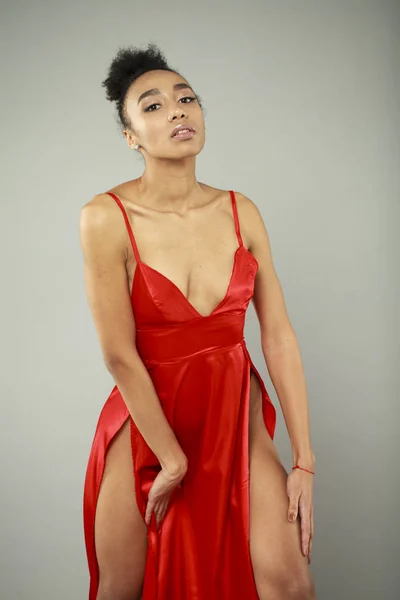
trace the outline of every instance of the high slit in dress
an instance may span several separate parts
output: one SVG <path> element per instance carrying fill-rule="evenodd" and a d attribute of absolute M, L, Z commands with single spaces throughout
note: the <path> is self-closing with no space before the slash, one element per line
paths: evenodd
<path fill-rule="evenodd" d="M 136 344 L 139 354 L 151 377 L 164 412 L 188 460 L 188 469 L 181 486 L 174 490 L 161 529 L 157 531 L 154 512 L 147 530 L 148 542 L 142 600 L 258 600 L 250 554 L 249 537 L 249 421 L 250 375 L 252 369 L 261 387 L 263 419 L 270 437 L 274 439 L 276 412 L 263 381 L 250 356 L 244 338 L 245 313 L 253 294 L 258 262 L 242 241 L 234 191 L 230 190 L 233 217 L 238 241 L 229 284 L 223 299 L 208 316 L 201 315 L 172 281 L 141 261 L 130 222 L 123 204 L 115 194 L 108 192 L 121 209 L 137 263 L 133 280 L 131 298 L 136 328 Z M 100 413 L 88 461 L 84 486 L 83 505 L 84 532 L 90 579 L 89 600 L 96 600 L 99 578 L 94 535 L 95 511 L 109 443 L 129 418 L 136 499 L 139 511 L 144 519 L 148 493 L 154 479 L 161 467 L 156 457 L 144 440 L 130 414 L 118 388 L 114 386 Z"/>

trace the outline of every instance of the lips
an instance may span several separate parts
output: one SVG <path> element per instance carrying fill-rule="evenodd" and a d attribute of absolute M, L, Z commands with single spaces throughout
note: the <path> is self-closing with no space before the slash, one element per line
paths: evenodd
<path fill-rule="evenodd" d="M 194 133 L 195 131 L 193 127 L 184 125 L 177 125 L 172 132 L 171 137 L 173 137 L 179 134 L 180 135 L 186 133 Z"/>

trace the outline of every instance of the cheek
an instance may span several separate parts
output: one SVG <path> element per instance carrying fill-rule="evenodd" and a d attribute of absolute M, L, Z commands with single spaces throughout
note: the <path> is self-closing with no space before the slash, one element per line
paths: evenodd
<path fill-rule="evenodd" d="M 197 122 L 199 127 L 203 129 L 205 129 L 205 124 L 204 113 L 199 107 L 199 111 L 195 116 L 196 122 Z"/>
<path fill-rule="evenodd" d="M 149 115 L 152 117 L 145 120 L 141 123 L 140 134 L 141 139 L 151 145 L 154 146 L 162 144 L 167 140 L 169 130 L 168 125 L 164 116 L 152 113 L 154 114 Z"/>

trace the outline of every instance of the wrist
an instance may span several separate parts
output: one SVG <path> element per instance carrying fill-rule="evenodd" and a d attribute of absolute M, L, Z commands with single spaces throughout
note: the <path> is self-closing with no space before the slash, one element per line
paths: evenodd
<path fill-rule="evenodd" d="M 314 470 L 316 459 L 315 455 L 312 451 L 305 453 L 297 453 L 293 452 L 293 466 L 298 465 L 302 467 L 307 469 Z"/>
<path fill-rule="evenodd" d="M 164 460 L 160 460 L 161 468 L 173 479 L 178 478 L 182 476 L 186 473 L 188 461 L 186 455 L 182 452 L 178 453 L 175 453 Z"/>
<path fill-rule="evenodd" d="M 163 466 L 162 469 L 165 473 L 168 479 L 172 481 L 181 480 L 183 479 L 187 472 L 187 462 L 180 462 L 173 465 Z"/>

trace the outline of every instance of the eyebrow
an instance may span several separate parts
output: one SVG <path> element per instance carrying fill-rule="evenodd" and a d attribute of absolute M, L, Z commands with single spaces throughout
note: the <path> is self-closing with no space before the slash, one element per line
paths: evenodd
<path fill-rule="evenodd" d="M 146 91 L 140 95 L 138 99 L 137 104 L 139 104 L 141 100 L 148 96 L 153 95 L 159 94 L 160 90 L 157 88 L 153 88 Z M 173 86 L 174 91 L 186 88 L 190 89 L 193 91 L 191 87 L 186 83 L 180 82 L 182 83 L 178 83 Z"/>

